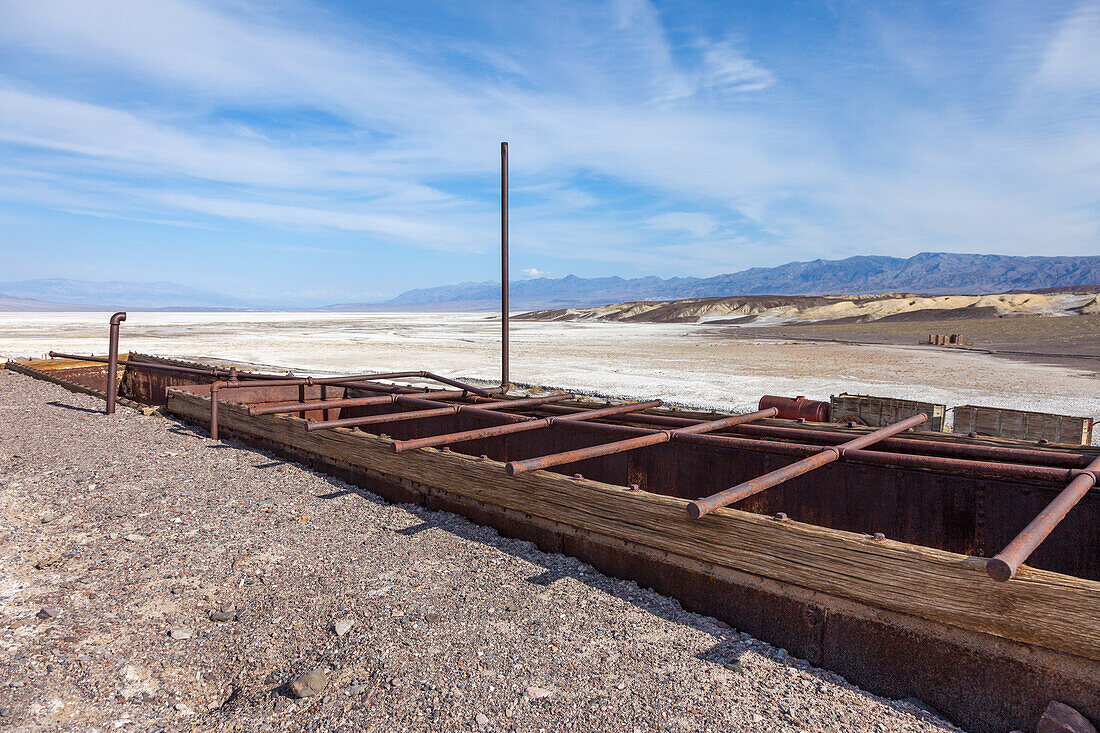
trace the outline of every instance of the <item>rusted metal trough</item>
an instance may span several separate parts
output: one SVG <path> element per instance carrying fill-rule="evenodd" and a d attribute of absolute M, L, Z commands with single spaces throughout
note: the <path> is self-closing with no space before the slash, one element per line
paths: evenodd
<path fill-rule="evenodd" d="M 566 393 L 530 395 L 478 387 L 424 371 L 319 378 L 253 374 L 127 353 L 117 360 L 118 401 L 125 405 L 165 405 L 167 412 L 227 437 L 301 461 L 387 498 L 455 512 L 546 549 L 575 556 L 611 575 L 633 579 L 885 696 L 917 696 L 966 729 L 992 731 L 1030 728 L 1051 700 L 1065 702 L 1095 720 L 1100 718 L 1100 495 L 1100 449 L 918 432 L 921 415 L 878 430 L 776 419 L 774 407 L 745 415 L 720 415 L 661 409 L 658 400 L 621 404 L 593 403 Z M 8 363 L 10 368 L 107 397 L 109 364 L 62 354 L 57 360 Z"/>

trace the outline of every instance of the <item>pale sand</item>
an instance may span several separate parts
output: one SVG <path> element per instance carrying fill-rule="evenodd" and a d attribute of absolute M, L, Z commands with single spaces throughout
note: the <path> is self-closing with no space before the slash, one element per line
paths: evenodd
<path fill-rule="evenodd" d="M 989 295 L 902 296 L 733 296 L 726 298 L 696 298 L 671 301 L 642 301 L 611 304 L 597 307 L 534 311 L 530 315 L 533 320 L 571 321 L 576 320 L 630 320 L 664 322 L 698 320 L 702 322 L 732 317 L 755 316 L 746 326 L 782 325 L 851 319 L 873 320 L 923 312 L 933 320 L 934 315 L 972 309 L 992 309 L 1001 315 L 1066 316 L 1100 312 L 1100 294 L 1060 294 L 1018 293 Z"/>

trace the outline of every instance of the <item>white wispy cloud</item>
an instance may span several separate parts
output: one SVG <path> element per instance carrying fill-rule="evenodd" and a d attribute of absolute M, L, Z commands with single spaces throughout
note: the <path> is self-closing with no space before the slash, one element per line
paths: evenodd
<path fill-rule="evenodd" d="M 1074 95 L 1095 93 L 1100 90 L 1100 4 L 1087 3 L 1074 10 L 1064 21 L 1048 47 L 1034 77 L 1034 82 L 1041 86 L 1069 92 Z"/>
<path fill-rule="evenodd" d="M 668 212 L 648 218 L 647 222 L 650 227 L 678 232 L 685 232 L 695 237 L 700 238 L 706 237 L 714 232 L 717 228 L 717 221 L 712 215 L 696 212 Z"/>
<path fill-rule="evenodd" d="M 775 74 L 755 60 L 746 57 L 742 51 L 731 41 L 705 42 L 701 44 L 701 49 L 705 73 L 701 80 L 704 86 L 721 88 L 736 92 L 749 92 L 762 91 L 776 82 Z"/>

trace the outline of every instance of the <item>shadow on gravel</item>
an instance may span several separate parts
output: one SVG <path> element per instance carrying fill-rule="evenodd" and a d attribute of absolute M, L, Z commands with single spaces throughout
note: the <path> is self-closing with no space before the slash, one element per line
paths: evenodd
<path fill-rule="evenodd" d="M 603 574 L 586 564 L 561 567 L 563 555 L 548 553 L 537 549 L 532 543 L 495 534 L 495 538 L 485 538 L 483 527 L 463 518 L 458 525 L 435 521 L 436 516 L 449 514 L 412 505 L 401 505 L 420 519 L 420 523 L 398 530 L 396 534 L 413 536 L 434 528 L 543 566 L 544 570 L 525 579 L 532 585 L 546 587 L 566 578 L 571 578 L 597 591 L 614 597 L 662 620 L 692 628 L 711 637 L 714 644 L 694 655 L 699 660 L 723 668 L 733 674 L 742 674 L 747 671 L 741 660 L 745 652 L 753 651 L 789 668 L 800 670 L 825 684 L 837 684 L 841 676 L 789 655 L 786 650 L 772 645 L 760 646 L 759 639 L 742 637 L 741 633 L 721 622 L 708 617 L 685 617 L 679 602 L 633 583 Z M 944 730 L 956 730 L 940 719 L 937 712 L 916 698 L 906 698 L 911 713 Z M 333 498 L 353 493 L 376 503 L 387 503 L 370 492 L 354 487 L 322 497 Z M 890 699 L 880 697 L 852 685 L 852 691 L 873 700 Z M 639 590 L 646 594 L 639 598 Z"/>
<path fill-rule="evenodd" d="M 92 414 L 103 414 L 103 409 L 94 409 L 70 405 L 56 400 L 45 403 L 48 405 L 65 409 Z"/>
<path fill-rule="evenodd" d="M 180 423 L 169 428 L 169 432 L 179 435 L 190 437 L 198 437 L 203 438 L 208 437 L 208 432 Z"/>
<path fill-rule="evenodd" d="M 605 575 L 585 564 L 575 567 L 560 567 L 562 555 L 549 553 L 534 548 L 533 543 L 498 535 L 496 541 L 483 537 L 484 528 L 464 519 L 460 526 L 450 526 L 423 516 L 443 513 L 416 507 L 412 510 L 420 517 L 421 523 L 398 530 L 394 534 L 414 536 L 430 529 L 439 529 L 470 541 L 485 545 L 535 564 L 544 565 L 544 570 L 525 579 L 528 583 L 535 586 L 548 587 L 558 581 L 571 578 L 597 591 L 614 597 L 665 621 L 685 625 L 707 634 L 716 640 L 714 645 L 696 655 L 699 660 L 725 667 L 732 671 L 741 672 L 740 657 L 745 650 L 745 641 L 736 630 L 727 627 L 715 629 L 709 620 L 699 622 L 681 617 L 682 609 L 678 602 L 661 595 L 655 600 L 637 597 L 633 584 L 624 586 L 624 581 Z M 787 664 L 792 659 L 782 652 L 772 657 Z M 357 488 L 342 493 L 370 494 Z M 824 673 L 814 675 L 826 680 Z M 819 672 L 811 668 L 810 673 Z M 644 593 L 644 588 L 637 586 Z"/>

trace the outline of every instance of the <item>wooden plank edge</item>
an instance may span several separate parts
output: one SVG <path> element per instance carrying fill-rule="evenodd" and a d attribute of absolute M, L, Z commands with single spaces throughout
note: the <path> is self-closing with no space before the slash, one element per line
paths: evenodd
<path fill-rule="evenodd" d="M 72 392 L 84 394 L 106 401 L 106 394 L 101 391 L 72 382 L 49 372 L 37 370 L 26 366 L 24 362 L 10 361 L 6 363 L 8 369 L 32 378 L 56 384 Z M 115 404 L 143 412 L 147 406 L 143 404 L 118 395 Z"/>

